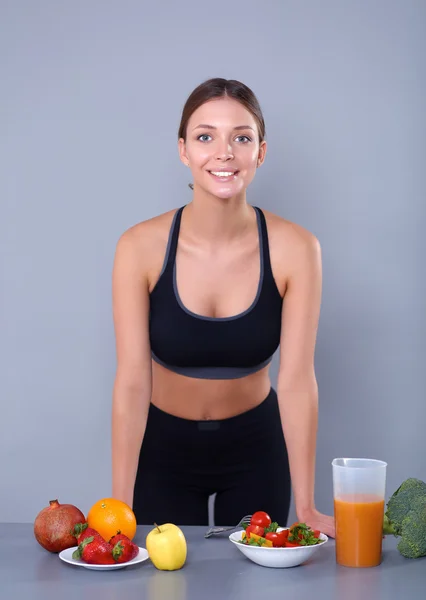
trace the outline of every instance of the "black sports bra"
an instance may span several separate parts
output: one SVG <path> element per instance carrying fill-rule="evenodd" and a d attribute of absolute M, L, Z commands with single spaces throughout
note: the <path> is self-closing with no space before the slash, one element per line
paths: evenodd
<path fill-rule="evenodd" d="M 171 228 L 164 263 L 159 279 L 150 295 L 150 313 L 149 330 L 152 355 L 153 360 L 170 370 L 189 377 L 205 379 L 231 379 L 243 377 L 259 370 L 269 364 L 280 342 L 282 305 L 283 301 L 275 282 L 271 268 L 267 229 L 264 213 L 255 206 L 259 235 L 260 257 L 260 277 L 256 297 L 248 309 L 234 316 L 219 318 L 197 315 L 186 308 L 180 299 L 176 283 L 176 255 L 183 207 L 176 211 Z"/>

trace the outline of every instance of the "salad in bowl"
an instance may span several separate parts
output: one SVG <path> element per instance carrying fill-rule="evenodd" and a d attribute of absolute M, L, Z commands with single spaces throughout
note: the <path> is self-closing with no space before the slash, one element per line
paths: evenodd
<path fill-rule="evenodd" d="M 261 510 L 253 514 L 249 525 L 243 526 L 243 530 L 232 533 L 229 538 L 247 558 L 262 566 L 280 568 L 297 566 L 308 560 L 316 551 L 328 541 L 328 537 L 319 531 L 311 529 L 306 523 L 296 522 L 290 527 L 280 527 L 278 523 L 272 521 L 268 514 Z"/>

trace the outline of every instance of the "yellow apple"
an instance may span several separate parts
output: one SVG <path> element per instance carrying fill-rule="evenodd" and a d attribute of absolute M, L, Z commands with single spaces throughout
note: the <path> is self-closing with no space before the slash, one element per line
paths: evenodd
<path fill-rule="evenodd" d="M 162 570 L 174 571 L 182 568 L 185 563 L 187 554 L 187 547 L 186 540 L 183 533 L 180 528 L 170 522 L 156 527 L 148 533 L 146 540 L 146 548 L 152 562 L 157 569 Z"/>

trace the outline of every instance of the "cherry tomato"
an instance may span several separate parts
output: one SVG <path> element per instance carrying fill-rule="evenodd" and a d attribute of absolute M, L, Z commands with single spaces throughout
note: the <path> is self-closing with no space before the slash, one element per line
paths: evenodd
<path fill-rule="evenodd" d="M 276 547 L 284 547 L 286 543 L 288 540 L 288 530 L 284 530 L 276 533 L 277 537 L 278 537 Z"/>
<path fill-rule="evenodd" d="M 277 532 L 270 532 L 266 533 L 265 538 L 273 542 L 273 547 L 284 547 L 285 543 L 287 540 L 288 535 L 286 531 L 284 530 L 285 531 Z"/>
<path fill-rule="evenodd" d="M 251 518 L 250 525 L 257 525 L 264 528 L 268 527 L 271 523 L 271 519 L 269 515 L 265 512 L 261 511 L 258 511 L 253 514 Z"/>
<path fill-rule="evenodd" d="M 247 539 L 250 539 L 250 533 L 253 533 L 262 537 L 264 536 L 264 527 L 263 527 L 256 525 L 250 525 L 245 529 Z"/>
<path fill-rule="evenodd" d="M 319 530 L 315 530 L 313 531 L 314 537 L 319 539 L 320 537 L 320 532 Z"/>
<path fill-rule="evenodd" d="M 285 541 L 285 547 L 299 547 L 300 545 L 301 544 L 293 542 Z"/>
<path fill-rule="evenodd" d="M 275 532 L 269 532 L 265 534 L 265 539 L 269 540 L 273 543 L 273 547 L 279 547 L 279 534 Z"/>

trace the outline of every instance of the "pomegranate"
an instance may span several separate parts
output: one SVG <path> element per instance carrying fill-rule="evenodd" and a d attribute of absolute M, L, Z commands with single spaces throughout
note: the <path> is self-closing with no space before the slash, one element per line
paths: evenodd
<path fill-rule="evenodd" d="M 72 532 L 76 524 L 86 522 L 85 516 L 76 506 L 68 504 L 61 504 L 56 500 L 51 500 L 48 507 L 42 509 L 35 519 L 34 526 L 34 535 L 39 544 L 48 551 L 56 553 L 76 545 L 76 539 Z"/>

